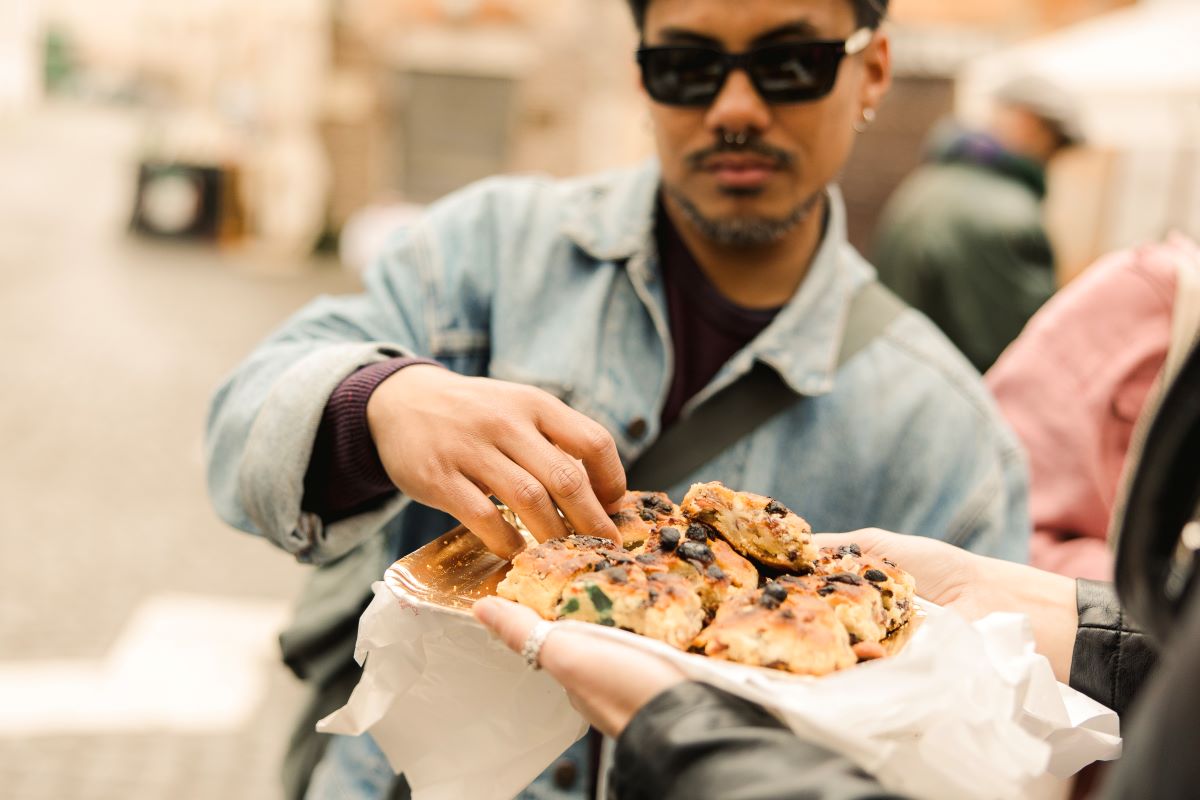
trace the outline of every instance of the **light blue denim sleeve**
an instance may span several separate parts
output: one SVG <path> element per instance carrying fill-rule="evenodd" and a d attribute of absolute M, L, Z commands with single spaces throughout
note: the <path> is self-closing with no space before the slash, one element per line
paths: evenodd
<path fill-rule="evenodd" d="M 486 238 L 491 193 L 486 185 L 455 194 L 438 204 L 414 227 L 397 235 L 383 256 L 366 272 L 364 293 L 352 296 L 318 298 L 302 309 L 265 340 L 225 381 L 213 398 L 207 423 L 206 451 L 209 493 L 220 516 L 234 527 L 266 537 L 301 560 L 319 563 L 338 558 L 375 532 L 402 509 L 407 499 L 398 495 L 383 506 L 329 526 L 301 509 L 303 482 L 323 409 L 338 383 L 364 365 L 399 355 L 436 356 L 459 371 L 470 371 L 479 359 L 472 356 L 486 351 L 486 321 L 491 267 Z M 458 250 L 447 261 L 446 249 Z"/>

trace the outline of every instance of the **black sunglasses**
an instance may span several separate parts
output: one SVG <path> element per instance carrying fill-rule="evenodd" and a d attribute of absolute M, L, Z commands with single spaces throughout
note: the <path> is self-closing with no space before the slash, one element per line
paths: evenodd
<path fill-rule="evenodd" d="M 703 106 L 711 104 L 719 94 L 729 74 L 736 69 L 744 69 L 760 95 L 769 103 L 796 103 L 816 100 L 832 92 L 842 58 L 865 50 L 875 32 L 869 28 L 859 28 L 847 40 L 809 40 L 766 45 L 735 54 L 707 46 L 661 46 L 640 48 L 637 53 L 643 84 L 651 98 L 662 104 L 678 106 Z"/>

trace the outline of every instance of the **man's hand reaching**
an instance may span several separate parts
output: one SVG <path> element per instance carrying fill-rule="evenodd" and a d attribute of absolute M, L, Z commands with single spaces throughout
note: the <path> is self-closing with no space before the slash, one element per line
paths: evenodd
<path fill-rule="evenodd" d="M 370 432 L 387 474 L 400 490 L 421 503 L 444 510 L 462 522 L 496 554 L 511 559 L 525 544 L 517 531 L 504 520 L 489 496 L 495 496 L 517 513 L 539 542 L 569 534 L 563 516 L 576 533 L 621 539 L 605 508 L 613 507 L 625 493 L 625 474 L 612 437 L 602 426 L 538 388 L 490 379 L 467 377 L 433 365 L 416 365 L 400 370 L 375 389 L 366 408 Z"/>

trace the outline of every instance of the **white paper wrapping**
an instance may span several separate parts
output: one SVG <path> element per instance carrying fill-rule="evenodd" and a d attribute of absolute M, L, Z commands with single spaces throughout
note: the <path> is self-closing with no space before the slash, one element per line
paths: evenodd
<path fill-rule="evenodd" d="M 891 789 L 919 798 L 1022 798 L 1041 793 L 1048 775 L 1067 777 L 1093 761 L 1114 759 L 1121 753 L 1116 714 L 1055 680 L 1048 662 L 1036 652 L 1026 616 L 996 613 L 971 625 L 955 613 L 925 604 L 927 618 L 900 654 L 817 679 L 771 672 L 684 653 L 651 639 L 600 626 L 574 622 L 560 622 L 586 634 L 618 640 L 667 659 L 694 679 L 711 683 L 770 708 L 799 735 L 847 755 Z M 562 689 L 546 673 L 534 671 L 469 616 L 416 600 L 379 583 L 374 584 L 375 598 L 361 619 L 356 655 L 365 673 L 346 706 L 318 723 L 321 732 L 357 735 L 369 730 L 395 770 L 406 773 L 415 800 L 506 800 L 522 789 L 587 729 Z"/>

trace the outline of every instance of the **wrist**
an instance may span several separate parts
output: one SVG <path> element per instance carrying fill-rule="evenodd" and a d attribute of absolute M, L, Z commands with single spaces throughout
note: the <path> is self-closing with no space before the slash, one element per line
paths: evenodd
<path fill-rule="evenodd" d="M 1072 656 L 1078 624 L 1076 596 L 1076 582 L 1073 578 L 1024 565 L 1002 562 L 1007 568 L 992 572 L 990 585 L 987 591 L 997 597 L 1008 598 L 1008 602 L 994 610 L 1020 612 L 1029 617 L 1037 651 L 1049 660 L 1057 681 L 1069 683 Z"/>
<path fill-rule="evenodd" d="M 1037 650 L 1048 658 L 1058 681 L 1069 684 L 1074 643 L 1078 627 L 1078 618 L 1075 579 L 1054 573 L 1040 572 L 1044 579 L 1035 589 L 1041 610 L 1031 613 L 1031 617 Z"/>
<path fill-rule="evenodd" d="M 405 363 L 401 364 L 373 387 L 365 405 L 364 416 L 371 440 L 377 451 L 379 442 L 386 434 L 389 423 L 393 418 L 398 399 L 403 397 L 408 390 L 407 383 L 435 370 L 444 372 L 445 368 L 436 362 L 425 360 L 412 360 L 404 359 Z"/>

